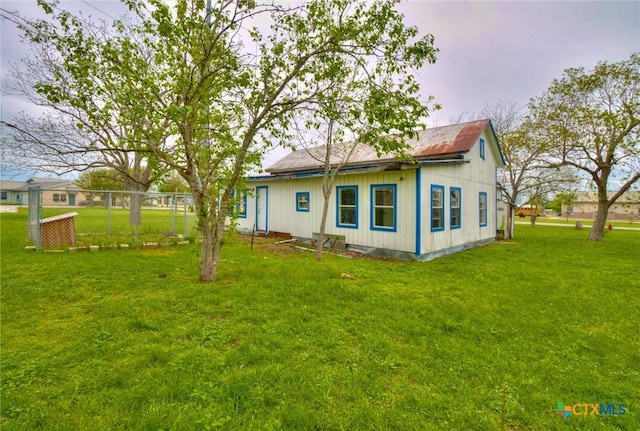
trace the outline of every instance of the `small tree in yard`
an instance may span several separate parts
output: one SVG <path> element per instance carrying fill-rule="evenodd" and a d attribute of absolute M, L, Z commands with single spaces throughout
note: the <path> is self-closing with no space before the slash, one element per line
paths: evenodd
<path fill-rule="evenodd" d="M 514 231 L 513 223 L 515 211 L 519 206 L 538 203 L 547 195 L 565 187 L 573 178 L 567 170 L 558 168 L 548 169 L 545 159 L 546 149 L 545 143 L 531 138 L 535 132 L 526 120 L 526 112 L 523 107 L 512 101 L 501 100 L 486 106 L 477 117 L 491 119 L 492 125 L 500 143 L 505 163 L 505 167 L 498 170 L 498 183 L 503 191 L 511 212 L 506 216 L 505 238 L 512 238 Z M 535 214 L 530 220 L 535 223 Z"/>
<path fill-rule="evenodd" d="M 548 147 L 547 160 L 550 166 L 570 166 L 586 174 L 597 188 L 598 202 L 597 213 L 588 240 L 599 242 L 602 238 L 608 210 L 612 204 L 640 178 L 640 54 L 635 53 L 627 60 L 616 63 L 601 62 L 589 73 L 582 68 L 567 69 L 561 79 L 555 80 L 543 95 L 532 100 L 529 106 L 531 120 L 540 135 L 536 137 Z M 609 188 L 612 180 L 619 184 L 615 193 L 609 195 Z"/>
<path fill-rule="evenodd" d="M 301 132 L 299 127 L 300 144 L 310 157 L 318 161 L 323 170 L 322 184 L 323 206 L 315 258 L 321 259 L 325 240 L 326 224 L 330 200 L 337 176 L 359 146 L 365 145 L 375 149 L 379 155 L 395 152 L 400 158 L 406 148 L 404 137 L 414 137 L 417 127 L 423 127 L 429 111 L 429 107 L 418 98 L 419 87 L 409 72 L 410 68 L 419 69 L 426 61 L 433 64 L 437 51 L 433 46 L 433 36 L 427 35 L 415 43 L 409 43 L 409 39 L 417 35 L 417 29 L 402 27 L 402 17 L 394 10 L 388 9 L 393 18 L 383 27 L 403 29 L 393 37 L 388 37 L 383 30 L 375 43 L 369 43 L 361 52 L 361 56 L 338 52 L 320 56 L 316 60 L 319 79 L 326 81 L 327 91 L 308 109 L 298 111 L 297 125 L 302 123 Z M 313 136 L 309 143 L 307 137 L 310 132 Z M 350 30 L 355 33 L 359 31 L 357 27 Z"/>

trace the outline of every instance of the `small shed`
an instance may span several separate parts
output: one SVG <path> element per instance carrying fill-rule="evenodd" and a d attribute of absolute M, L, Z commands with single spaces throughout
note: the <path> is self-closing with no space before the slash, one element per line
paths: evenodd
<path fill-rule="evenodd" d="M 74 217 L 78 215 L 77 211 L 42 219 L 40 222 L 41 226 L 41 231 L 42 247 L 52 247 L 64 245 L 76 245 L 75 232 Z"/>

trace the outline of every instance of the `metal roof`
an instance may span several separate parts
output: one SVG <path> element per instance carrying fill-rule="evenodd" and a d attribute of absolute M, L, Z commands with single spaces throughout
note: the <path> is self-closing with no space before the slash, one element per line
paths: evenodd
<path fill-rule="evenodd" d="M 462 158 L 475 143 L 480 135 L 490 124 L 490 120 L 485 119 L 440 127 L 429 128 L 418 132 L 417 137 L 405 141 L 409 147 L 407 152 L 415 161 Z M 272 174 L 312 171 L 323 169 L 324 164 L 325 146 L 311 148 L 294 151 L 265 170 Z M 370 166 L 378 166 L 398 163 L 400 160 L 395 153 L 378 156 L 374 148 L 363 144 L 358 144 L 345 167 Z M 331 155 L 330 162 L 332 167 L 336 166 L 344 159 L 338 151 Z M 343 144 L 345 148 L 350 148 L 354 141 Z M 493 129 L 491 126 L 491 131 L 494 137 Z"/>

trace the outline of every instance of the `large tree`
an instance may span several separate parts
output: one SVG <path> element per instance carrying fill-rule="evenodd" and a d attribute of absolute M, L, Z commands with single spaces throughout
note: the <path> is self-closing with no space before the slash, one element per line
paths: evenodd
<path fill-rule="evenodd" d="M 581 68 L 566 69 L 562 78 L 554 80 L 544 94 L 532 100 L 529 105 L 531 120 L 537 132 L 536 137 L 548 147 L 548 162 L 551 167 L 570 166 L 586 174 L 597 191 L 598 205 L 596 217 L 588 238 L 592 241 L 601 241 L 609 207 L 640 178 L 640 54 L 634 52 L 629 59 L 615 63 L 599 62 L 591 72 Z M 609 190 L 614 182 L 614 190 Z"/>
<path fill-rule="evenodd" d="M 166 135 L 157 129 L 150 129 L 143 119 L 129 116 L 130 101 L 122 86 L 126 83 L 108 68 L 109 57 L 114 52 L 110 47 L 125 37 L 135 44 L 136 34 L 131 31 L 129 20 L 121 19 L 109 23 L 103 20 L 97 21 L 84 16 L 76 16 L 59 8 L 58 2 L 41 1 L 40 5 L 48 15 L 48 19 L 28 19 L 20 16 L 19 12 L 2 11 L 3 17 L 12 20 L 22 31 L 23 39 L 29 42 L 30 50 L 19 65 L 13 64 L 3 91 L 22 96 L 34 105 L 41 107 L 42 114 L 38 117 L 23 113 L 10 121 L 1 123 L 6 133 L 6 149 L 11 162 L 42 171 L 47 171 L 61 175 L 93 170 L 99 168 L 117 171 L 128 191 L 146 192 L 162 173 L 151 151 L 146 148 L 149 141 L 166 139 Z M 140 194 L 133 194 L 129 222 L 139 224 Z M 140 56 L 148 58 L 152 53 L 140 51 Z M 144 44 L 136 44 L 142 51 Z"/>

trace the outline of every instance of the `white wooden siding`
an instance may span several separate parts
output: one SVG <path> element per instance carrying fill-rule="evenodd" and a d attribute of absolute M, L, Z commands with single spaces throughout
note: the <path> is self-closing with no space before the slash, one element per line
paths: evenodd
<path fill-rule="evenodd" d="M 415 252 L 415 170 L 392 171 L 370 174 L 341 175 L 337 179 L 329 200 L 326 233 L 331 234 L 344 235 L 347 244 L 411 252 Z M 312 178 L 251 182 L 251 189 L 267 185 L 269 198 L 268 219 L 268 231 L 286 232 L 296 237 L 311 238 L 312 234 L 319 231 L 323 204 L 322 185 L 322 177 Z M 397 188 L 396 207 L 396 232 L 390 232 L 371 229 L 371 184 L 395 184 Z M 336 227 L 336 190 L 337 186 L 358 186 L 358 211 L 357 228 Z M 256 211 L 256 197 L 249 195 L 247 202 L 247 218 L 238 220 L 239 227 L 250 231 L 255 223 Z M 310 211 L 306 212 L 296 211 L 296 192 L 308 192 Z"/>
<path fill-rule="evenodd" d="M 485 140 L 485 159 L 480 158 L 479 139 L 465 157 L 470 163 L 455 165 L 428 165 L 422 168 L 421 178 L 422 200 L 421 223 L 422 229 L 420 254 L 456 247 L 464 244 L 496 238 L 496 161 L 494 147 L 485 132 L 480 137 Z M 444 230 L 431 232 L 431 185 L 444 186 Z M 457 229 L 451 229 L 450 218 L 450 193 L 451 187 L 459 187 L 461 191 L 461 227 Z M 481 191 L 487 194 L 487 226 L 480 226 L 479 215 L 479 195 Z"/>

